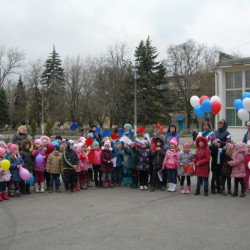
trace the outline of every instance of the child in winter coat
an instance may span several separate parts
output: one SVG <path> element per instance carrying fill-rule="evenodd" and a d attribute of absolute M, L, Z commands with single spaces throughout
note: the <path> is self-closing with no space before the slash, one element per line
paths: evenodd
<path fill-rule="evenodd" d="M 20 192 L 19 187 L 20 189 L 20 183 L 21 179 L 19 173 L 19 168 L 24 166 L 24 162 L 19 153 L 19 148 L 16 144 L 8 143 L 7 146 L 10 151 L 10 154 L 9 154 L 7 159 L 10 161 L 11 165 L 10 167 L 11 179 L 8 185 L 9 195 L 10 196 L 14 196 L 21 197 Z M 14 195 L 13 187 L 13 185 L 15 189 L 15 193 Z"/>
<path fill-rule="evenodd" d="M 79 163 L 79 159 L 75 151 L 73 150 L 74 146 L 74 141 L 69 140 L 66 145 L 66 147 L 65 151 L 63 155 L 63 159 L 64 177 L 64 181 L 66 193 L 69 194 L 73 192 L 74 192 L 74 188 L 75 184 L 76 174 L 75 170 L 77 169 Z"/>
<path fill-rule="evenodd" d="M 86 190 L 87 189 L 88 189 L 89 178 L 89 174 L 88 169 L 89 168 L 88 159 L 87 157 L 88 151 L 87 147 L 85 143 L 79 143 L 77 149 L 77 154 L 79 159 L 79 163 L 77 168 L 76 171 L 78 175 L 80 185 L 80 189 Z M 75 189 L 78 191 L 79 191 L 79 187 L 77 183 Z"/>
<path fill-rule="evenodd" d="M 245 197 L 245 187 L 244 183 L 245 171 L 244 160 L 245 162 L 245 156 L 247 152 L 247 146 L 245 143 L 239 142 L 237 144 L 236 142 L 235 150 L 232 156 L 232 161 L 229 161 L 228 163 L 232 168 L 231 178 L 232 177 L 234 177 L 234 193 L 230 196 L 234 197 L 238 196 L 238 185 L 240 182 L 241 186 L 241 192 L 240 197 Z"/>
<path fill-rule="evenodd" d="M 32 144 L 30 140 L 28 139 L 24 139 L 21 145 L 21 148 L 20 155 L 24 162 L 24 168 L 28 170 L 31 173 L 33 173 L 33 165 L 34 163 L 32 153 L 30 149 L 31 149 Z M 31 194 L 30 188 L 30 184 L 26 184 L 24 181 L 21 181 L 20 184 L 20 190 L 22 194 Z"/>
<path fill-rule="evenodd" d="M 208 182 L 209 170 L 210 152 L 208 148 L 208 141 L 205 137 L 199 136 L 198 136 L 195 142 L 196 144 L 196 151 L 193 161 L 195 164 L 195 176 L 197 176 L 197 185 L 195 195 L 200 195 L 200 190 L 201 180 L 203 180 L 204 184 L 204 196 L 208 196 Z"/>
<path fill-rule="evenodd" d="M 101 183 L 103 188 L 106 188 L 106 177 L 108 181 L 108 186 L 112 188 L 113 186 L 111 176 L 113 169 L 113 157 L 112 153 L 111 142 L 107 140 L 104 142 L 104 146 L 102 147 L 101 158 L 101 162 L 100 171 L 102 172 Z"/>
<path fill-rule="evenodd" d="M 32 153 L 33 158 L 34 156 L 34 182 L 35 192 L 38 193 L 39 193 L 41 191 L 43 194 L 44 190 L 44 180 L 45 163 L 44 158 L 45 152 L 43 149 L 43 144 L 41 140 L 40 139 L 36 139 L 34 143 L 34 147 Z M 39 190 L 38 182 L 40 181 L 41 189 L 40 191 Z"/>
<path fill-rule="evenodd" d="M 246 155 L 245 158 L 244 167 L 245 165 L 245 172 L 246 174 L 244 180 L 245 190 L 248 190 L 249 188 L 249 182 L 250 170 L 248 165 L 250 164 L 249 161 L 250 163 L 250 141 L 247 141 L 247 146 L 248 150 Z"/>
<path fill-rule="evenodd" d="M 178 164 L 179 166 L 178 171 L 178 175 L 181 176 L 180 187 L 180 192 L 183 194 L 188 194 L 190 193 L 191 183 L 191 176 L 193 176 L 193 173 L 185 173 L 184 168 L 185 165 L 192 163 L 192 162 L 194 155 L 191 151 L 190 148 L 190 146 L 188 142 L 184 142 L 186 143 L 183 143 L 183 152 L 180 153 L 178 160 Z M 184 185 L 185 177 L 187 180 L 187 188 L 185 192 L 184 188 Z"/>
<path fill-rule="evenodd" d="M 221 173 L 220 171 L 221 176 L 221 180 L 220 184 L 221 184 L 222 195 L 226 196 L 225 189 L 225 183 L 227 180 L 227 184 L 228 194 L 232 195 L 231 194 L 231 172 L 232 168 L 231 167 L 227 162 L 232 160 L 233 149 L 233 145 L 231 143 L 227 143 L 223 150 L 221 154 Z"/>
<path fill-rule="evenodd" d="M 130 183 L 130 187 L 134 189 L 138 188 L 138 173 L 136 167 L 137 169 L 137 164 L 138 160 L 136 152 L 135 154 L 134 152 L 129 145 L 125 144 L 124 147 L 125 147 L 124 152 L 128 157 L 128 170 L 129 170 L 128 174 L 128 178 L 132 179 L 131 180 Z"/>
<path fill-rule="evenodd" d="M 8 200 L 7 194 L 6 190 L 7 184 L 10 180 L 11 179 L 11 175 L 9 170 L 2 170 L 0 167 L 0 201 L 7 200 Z M 0 148 L 0 163 L 3 159 L 4 161 L 5 150 L 2 148 Z"/>
<path fill-rule="evenodd" d="M 220 139 L 215 139 L 213 142 L 213 143 L 209 148 L 211 152 L 212 163 L 211 164 L 212 177 L 211 182 L 211 192 L 212 194 L 216 194 L 216 189 L 218 194 L 222 192 L 222 190 L 220 190 L 220 183 L 221 175 L 220 177 L 221 165 L 221 157 L 220 157 L 222 150 L 221 146 Z"/>
<path fill-rule="evenodd" d="M 94 176 L 95 186 L 99 188 L 101 185 L 101 173 L 99 169 L 100 169 L 101 161 L 101 151 L 99 146 L 99 142 L 96 140 L 94 140 L 93 143 L 93 150 L 94 148 L 93 155 L 93 164 Z"/>
<path fill-rule="evenodd" d="M 148 190 L 148 179 L 150 164 L 150 158 L 151 152 L 149 148 L 148 147 L 148 141 L 146 140 L 142 140 L 143 144 L 142 148 L 138 147 L 134 147 L 133 149 L 135 153 L 137 153 L 138 160 L 137 169 L 139 176 L 140 190 Z"/>
<path fill-rule="evenodd" d="M 170 148 L 171 149 L 167 150 L 163 163 L 163 168 L 167 168 L 168 173 L 169 177 L 169 186 L 168 191 L 173 192 L 177 191 L 176 190 L 177 180 L 177 160 L 179 156 L 179 152 L 177 150 L 177 145 L 178 143 L 176 138 L 175 137 L 171 139 L 169 143 Z"/>
<path fill-rule="evenodd" d="M 50 185 L 49 189 L 49 193 L 52 193 L 53 191 L 54 182 L 55 182 L 55 186 L 56 192 L 60 193 L 59 185 L 60 187 L 60 182 L 59 177 L 60 179 L 60 173 L 63 174 L 63 170 L 62 155 L 60 152 L 60 150 L 59 146 L 55 145 L 54 148 L 53 152 L 49 155 L 48 160 L 47 158 L 46 172 L 50 174 L 50 181 L 49 185 Z"/>
<path fill-rule="evenodd" d="M 124 151 L 122 147 L 122 143 L 118 141 L 118 142 L 115 143 L 116 151 L 116 165 L 112 174 L 113 176 L 113 182 L 114 186 L 121 186 L 123 172 L 124 160 Z"/>
<path fill-rule="evenodd" d="M 158 174 L 158 170 L 159 172 L 162 168 L 162 165 L 165 157 L 166 151 L 164 148 L 164 144 L 162 140 L 158 137 L 155 140 L 155 149 L 150 155 L 152 162 L 152 174 L 151 187 L 150 191 L 154 193 L 157 183 L 160 189 L 160 190 L 165 191 L 165 190 L 162 185 L 163 184 L 159 181 Z"/>

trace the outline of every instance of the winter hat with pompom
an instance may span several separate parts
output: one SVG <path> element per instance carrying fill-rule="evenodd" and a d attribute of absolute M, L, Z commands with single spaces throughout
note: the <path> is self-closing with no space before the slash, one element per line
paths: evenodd
<path fill-rule="evenodd" d="M 178 143 L 177 144 L 177 140 L 174 136 L 170 141 L 169 143 L 171 144 L 171 143 L 175 145 L 176 147 Z"/>
<path fill-rule="evenodd" d="M 42 145 L 42 143 L 43 145 L 42 140 L 38 139 L 36 139 L 34 143 L 35 144 L 37 144 Z"/>
<path fill-rule="evenodd" d="M 17 145 L 12 143 L 8 143 L 7 146 L 10 151 L 13 155 L 15 154 L 15 150 L 19 147 Z"/>

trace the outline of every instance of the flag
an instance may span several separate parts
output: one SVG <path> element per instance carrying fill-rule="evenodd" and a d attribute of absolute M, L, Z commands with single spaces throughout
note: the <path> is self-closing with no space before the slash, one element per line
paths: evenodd
<path fill-rule="evenodd" d="M 216 138 L 214 132 L 211 132 L 208 136 L 209 141 L 210 140 L 214 140 Z"/>
<path fill-rule="evenodd" d="M 102 138 L 109 137 L 110 137 L 110 134 L 109 129 L 105 129 L 103 132 Z"/>
<path fill-rule="evenodd" d="M 115 140 L 115 139 L 119 139 L 121 137 L 115 133 L 111 133 L 111 138 Z"/>
<path fill-rule="evenodd" d="M 93 164 L 94 162 L 94 149 L 91 149 L 87 156 L 88 158 L 88 162 L 89 164 Z"/>
<path fill-rule="evenodd" d="M 157 172 L 158 176 L 158 177 L 161 183 L 163 181 L 162 174 L 162 170 L 160 170 Z"/>
<path fill-rule="evenodd" d="M 129 133 L 132 138 L 134 135 L 133 131 L 131 130 L 129 130 Z"/>
<path fill-rule="evenodd" d="M 159 130 L 161 127 L 160 122 L 157 122 L 156 128 Z"/>
<path fill-rule="evenodd" d="M 137 129 L 136 133 L 144 133 L 145 131 L 145 126 L 144 125 L 142 126 L 141 127 Z"/>
<path fill-rule="evenodd" d="M 134 143 L 135 146 L 142 147 L 144 146 L 144 143 L 141 141 L 136 139 Z"/>
<path fill-rule="evenodd" d="M 96 131 L 95 132 L 99 134 L 101 136 L 102 135 L 100 130 L 98 126 L 96 124 Z"/>
<path fill-rule="evenodd" d="M 71 130 L 74 131 L 79 127 L 76 123 L 73 123 L 70 127 Z"/>
<path fill-rule="evenodd" d="M 160 126 L 159 133 L 163 133 L 164 126 L 162 126 L 161 128 Z"/>
<path fill-rule="evenodd" d="M 231 135 L 228 135 L 227 138 L 226 142 L 229 143 L 231 143 Z"/>
<path fill-rule="evenodd" d="M 117 134 L 121 137 L 124 135 L 125 129 L 124 128 L 120 130 L 119 130 Z"/>
<path fill-rule="evenodd" d="M 123 142 L 128 145 L 131 145 L 132 144 L 132 140 L 131 140 L 125 135 L 123 135 L 120 139 L 120 140 L 118 141 Z"/>
<path fill-rule="evenodd" d="M 92 137 L 91 136 L 89 137 L 88 138 L 85 142 L 86 146 L 88 147 L 92 145 L 93 143 Z"/>

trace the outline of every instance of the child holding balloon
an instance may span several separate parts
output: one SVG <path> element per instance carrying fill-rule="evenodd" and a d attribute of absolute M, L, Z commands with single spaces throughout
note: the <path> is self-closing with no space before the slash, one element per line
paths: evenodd
<path fill-rule="evenodd" d="M 4 160 L 5 151 L 4 149 L 0 147 L 0 160 L 1 164 L 0 173 L 0 201 L 7 200 L 8 200 L 6 189 L 7 185 L 7 182 L 10 181 L 11 177 L 11 175 L 8 169 L 9 169 L 10 165 L 10 162 L 6 160 Z"/>
<path fill-rule="evenodd" d="M 8 185 L 9 195 L 9 196 L 14 197 L 12 196 L 20 197 L 20 190 L 19 190 L 21 178 L 19 172 L 19 168 L 24 166 L 24 162 L 19 153 L 19 148 L 16 144 L 8 143 L 7 146 L 10 152 L 7 159 L 9 160 L 11 165 L 10 166 L 11 179 Z M 13 188 L 13 186 L 15 189 L 15 194 Z"/>

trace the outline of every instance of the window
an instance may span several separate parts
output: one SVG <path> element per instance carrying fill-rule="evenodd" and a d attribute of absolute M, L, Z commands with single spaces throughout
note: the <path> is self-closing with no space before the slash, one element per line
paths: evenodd
<path fill-rule="evenodd" d="M 237 111 L 234 109 L 227 109 L 226 112 L 226 121 L 227 121 L 229 126 L 242 126 L 242 121 L 238 118 Z"/>
<path fill-rule="evenodd" d="M 234 100 L 239 99 L 243 98 L 242 97 L 242 90 L 227 90 L 226 93 L 226 107 L 234 107 Z"/>
<path fill-rule="evenodd" d="M 242 72 L 240 71 L 236 71 L 238 72 L 226 72 L 226 89 L 229 89 L 242 88 Z"/>
<path fill-rule="evenodd" d="M 246 87 L 246 88 L 250 88 L 250 71 L 245 71 Z M 249 91 L 249 90 L 248 89 L 248 91 Z"/>

